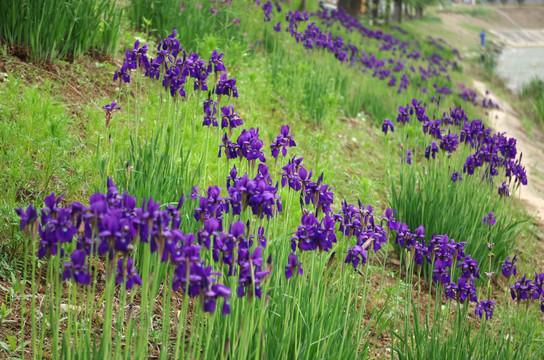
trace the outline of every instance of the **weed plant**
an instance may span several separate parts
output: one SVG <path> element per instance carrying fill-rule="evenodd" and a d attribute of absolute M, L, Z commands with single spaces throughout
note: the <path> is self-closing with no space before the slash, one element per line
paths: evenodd
<path fill-rule="evenodd" d="M 155 35 L 159 38 L 163 38 L 170 34 L 173 28 L 177 28 L 180 35 L 180 41 L 191 51 L 202 51 L 199 47 L 201 40 L 209 36 L 216 37 L 218 33 L 222 39 L 239 39 L 247 25 L 247 17 L 242 20 L 238 16 L 242 8 L 246 8 L 251 3 L 247 1 L 222 2 L 194 1 L 181 2 L 173 0 L 130 0 L 127 11 L 130 22 L 133 26 Z"/>

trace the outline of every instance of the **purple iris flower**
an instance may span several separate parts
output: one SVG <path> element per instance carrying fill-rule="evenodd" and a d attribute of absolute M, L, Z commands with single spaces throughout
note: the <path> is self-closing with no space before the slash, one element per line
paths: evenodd
<path fill-rule="evenodd" d="M 124 282 L 125 282 L 125 286 L 127 290 L 131 290 L 134 284 L 142 285 L 142 281 L 133 265 L 133 259 L 129 257 L 126 260 L 126 267 L 125 264 L 125 259 L 119 259 L 117 265 L 116 286 Z"/>
<path fill-rule="evenodd" d="M 483 222 L 484 224 L 488 224 L 490 227 L 495 224 L 496 224 L 496 221 L 494 217 L 494 212 L 491 212 L 483 218 Z"/>
<path fill-rule="evenodd" d="M 458 135 L 449 133 L 447 135 L 441 138 L 440 144 L 440 148 L 445 151 L 449 153 L 455 152 L 456 151 L 459 144 Z"/>
<path fill-rule="evenodd" d="M 288 263 L 285 267 L 285 273 L 286 279 L 288 279 L 292 277 L 294 273 L 294 272 L 298 267 L 298 272 L 301 277 L 303 273 L 302 263 L 297 261 L 297 255 L 293 253 L 290 253 L 288 259 Z"/>
<path fill-rule="evenodd" d="M 203 104 L 205 116 L 204 117 L 203 126 L 208 126 L 213 125 L 214 127 L 218 127 L 218 124 L 216 116 L 217 111 L 216 107 L 217 103 L 211 99 L 206 99 Z"/>
<path fill-rule="evenodd" d="M 205 291 L 204 296 L 204 311 L 214 313 L 216 308 L 216 301 L 219 296 L 225 298 L 222 313 L 222 315 L 226 315 L 230 313 L 230 305 L 226 299 L 230 297 L 231 289 L 226 286 L 222 284 L 213 284 L 210 289 Z"/>
<path fill-rule="evenodd" d="M 190 245 L 186 250 L 178 265 L 175 270 L 172 288 L 175 291 L 182 289 L 189 297 L 195 297 L 202 294 L 202 290 L 208 290 L 216 280 L 212 275 L 219 275 L 212 272 L 212 266 L 205 267 L 204 262 L 198 262 L 200 246 L 196 245 Z"/>
<path fill-rule="evenodd" d="M 408 105 L 405 107 L 399 106 L 398 111 L 397 123 L 398 122 L 400 122 L 404 124 L 409 122 L 410 118 L 409 117 L 409 112 L 410 106 Z"/>
<path fill-rule="evenodd" d="M 255 296 L 260 299 L 262 295 L 261 284 L 264 279 L 271 272 L 263 269 L 262 248 L 257 246 L 252 254 L 244 243 L 241 243 L 239 247 L 238 254 L 239 276 L 238 282 L 239 284 L 237 291 L 237 296 L 240 298 L 246 295 L 246 289 L 249 293 L 249 297 Z"/>
<path fill-rule="evenodd" d="M 518 259 L 515 255 L 510 262 L 510 256 L 508 256 L 502 266 L 502 273 L 505 277 L 509 277 L 512 275 L 517 275 L 517 267 L 515 263 Z"/>
<path fill-rule="evenodd" d="M 477 301 L 476 289 L 474 284 L 474 280 L 471 278 L 460 277 L 456 283 L 450 283 L 446 288 L 445 293 L 446 297 L 450 298 L 454 298 L 463 303 L 468 298 L 472 303 Z"/>
<path fill-rule="evenodd" d="M 215 49 L 214 49 L 211 56 L 210 61 L 209 59 L 208 64 L 207 73 L 211 73 L 213 66 L 213 71 L 216 73 L 226 71 L 226 68 L 223 62 L 222 58 L 224 57 L 224 53 L 219 54 L 217 50 Z"/>
<path fill-rule="evenodd" d="M 263 141 L 259 137 L 259 128 L 253 128 L 253 127 L 248 130 L 244 128 L 237 140 L 238 150 L 238 156 L 241 158 L 245 158 L 251 162 L 258 159 L 262 162 L 266 162 L 266 159 L 264 155 L 264 151 L 262 149 L 264 145 Z"/>
<path fill-rule="evenodd" d="M 511 296 L 513 300 L 517 300 L 519 302 L 522 300 L 526 300 L 530 299 L 537 300 L 540 296 L 540 292 L 538 287 L 534 284 L 533 284 L 532 280 L 528 280 L 525 275 L 521 280 L 517 281 L 514 285 L 510 287 Z"/>
<path fill-rule="evenodd" d="M 479 316 L 481 319 L 483 314 L 485 311 L 486 320 L 490 320 L 492 318 L 494 309 L 495 301 L 491 301 L 481 300 L 481 301 L 476 303 L 475 311 L 475 315 Z"/>
<path fill-rule="evenodd" d="M 261 246 L 262 248 L 266 248 L 267 244 L 267 239 L 265 235 L 264 234 L 264 227 L 261 226 L 258 228 L 257 235 L 259 246 Z"/>
<path fill-rule="evenodd" d="M 215 89 L 215 93 L 218 95 L 224 95 L 229 96 L 238 97 L 238 91 L 236 85 L 236 78 L 228 79 L 226 73 L 222 73 L 220 76 L 219 82 L 217 84 Z"/>
<path fill-rule="evenodd" d="M 476 278 L 480 278 L 479 273 L 478 262 L 474 259 L 472 259 L 470 255 L 467 255 L 457 266 L 457 268 L 461 268 L 462 275 L 461 276 L 466 278 L 469 279 L 473 277 Z"/>
<path fill-rule="evenodd" d="M 288 186 L 295 191 L 299 191 L 303 188 L 299 174 L 300 169 L 305 165 L 302 164 L 303 158 L 298 158 L 294 157 L 289 160 L 287 165 L 282 168 L 283 170 L 281 183 L 282 187 Z"/>
<path fill-rule="evenodd" d="M 428 120 L 426 121 L 425 121 L 422 127 L 424 133 L 428 133 L 434 138 L 441 140 L 442 138 L 442 134 L 445 130 L 440 127 L 441 125 L 441 120 Z"/>
<path fill-rule="evenodd" d="M 274 31 L 279 32 L 281 31 L 281 22 L 279 22 L 273 27 Z"/>
<path fill-rule="evenodd" d="M 389 129 L 393 132 L 394 132 L 394 128 L 393 124 L 390 119 L 385 119 L 383 124 L 382 127 L 382 132 L 384 132 L 384 134 L 387 134 Z"/>
<path fill-rule="evenodd" d="M 87 254 L 85 251 L 80 250 L 76 249 L 72 253 L 70 257 L 72 261 L 63 263 L 65 269 L 64 269 L 62 276 L 62 279 L 65 280 L 72 278 L 78 283 L 84 285 L 90 285 L 91 276 L 88 270 L 88 266 L 85 261 Z"/>
<path fill-rule="evenodd" d="M 21 207 L 16 209 L 15 210 L 15 211 L 20 218 L 21 219 L 20 224 L 20 230 L 23 230 L 27 225 L 31 225 L 36 222 L 38 218 L 38 214 L 36 209 L 31 203 L 27 208 L 26 210 Z"/>
<path fill-rule="evenodd" d="M 264 5 L 263 3 L 262 9 L 264 13 L 264 20 L 265 22 L 269 22 L 271 21 L 271 17 L 270 17 L 273 11 L 273 4 L 270 2 L 272 1 L 267 1 Z"/>
<path fill-rule="evenodd" d="M 327 214 L 321 222 L 312 214 L 304 214 L 301 219 L 301 223 L 291 239 L 291 247 L 294 252 L 297 247 L 302 251 L 309 251 L 318 249 L 328 252 L 337 241 L 335 233 L 335 220 Z"/>
<path fill-rule="evenodd" d="M 451 177 L 452 182 L 456 182 L 462 180 L 461 174 L 458 172 L 454 172 Z"/>
<path fill-rule="evenodd" d="M 115 81 L 121 78 L 124 83 L 129 83 L 130 81 L 130 76 L 128 73 L 129 69 L 129 65 L 126 61 L 121 67 L 119 70 L 115 70 L 113 78 L 114 82 Z"/>
<path fill-rule="evenodd" d="M 501 197 L 504 196 L 509 196 L 509 185 L 505 182 L 507 181 L 503 181 L 502 186 L 501 184 L 498 188 L 498 193 Z"/>
<path fill-rule="evenodd" d="M 106 112 L 107 114 L 113 112 L 114 110 L 118 110 L 122 109 L 118 106 L 116 101 L 114 101 L 110 104 L 105 105 L 102 107 Z"/>
<path fill-rule="evenodd" d="M 345 260 L 345 263 L 352 263 L 353 266 L 355 270 L 356 270 L 359 263 L 365 264 L 367 260 L 367 256 L 366 249 L 358 245 L 355 246 L 350 248 L 348 248 L 348 252 L 347 256 Z"/>
<path fill-rule="evenodd" d="M 218 235 L 216 231 L 220 231 L 221 225 L 218 219 L 215 218 L 205 219 L 204 228 L 198 230 L 198 237 L 197 237 L 199 245 L 204 245 L 208 249 L 210 249 L 212 239 Z"/>
<path fill-rule="evenodd" d="M 243 125 L 243 121 L 239 115 L 235 112 L 234 111 L 234 106 L 235 105 L 231 104 L 230 105 L 226 107 L 222 107 L 221 110 L 223 114 L 222 119 L 221 128 L 227 128 L 232 129 L 240 126 Z"/>
<path fill-rule="evenodd" d="M 226 132 L 222 138 L 222 143 L 223 144 L 219 145 L 219 150 L 218 157 L 221 157 L 222 149 L 220 148 L 224 148 L 224 152 L 228 160 L 229 159 L 235 159 L 238 157 L 238 153 L 239 145 L 235 143 L 232 142 L 228 137 Z"/>
<path fill-rule="evenodd" d="M 412 160 L 413 152 L 410 150 L 408 150 L 405 152 L 404 159 L 408 165 L 410 165 L 412 164 Z"/>
<path fill-rule="evenodd" d="M 289 134 L 290 128 L 287 124 L 281 127 L 281 131 L 276 138 L 272 141 L 271 148 L 272 155 L 275 159 L 279 155 L 280 149 L 284 158 L 287 154 L 287 147 L 293 147 L 297 145 L 294 140 L 292 134 Z"/>
<path fill-rule="evenodd" d="M 425 151 L 425 158 L 430 159 L 431 155 L 434 160 L 436 155 L 436 154 L 439 150 L 438 148 L 438 144 L 436 141 L 432 141 L 431 144 L 428 145 Z"/>

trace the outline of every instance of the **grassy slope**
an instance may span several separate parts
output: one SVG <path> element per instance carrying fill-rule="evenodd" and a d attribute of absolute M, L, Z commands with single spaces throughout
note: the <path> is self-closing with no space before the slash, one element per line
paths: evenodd
<path fill-rule="evenodd" d="M 290 124 L 299 146 L 291 154 L 305 157 L 307 166 L 319 173 L 325 170 L 325 181 L 337 189 L 337 199 L 358 200 L 385 208 L 389 200 L 390 179 L 398 176 L 399 166 L 384 166 L 387 157 L 397 164 L 403 151 L 398 143 L 391 144 L 384 141 L 379 126 L 384 117 L 394 118 L 398 105 L 405 105 L 412 97 L 421 95 L 417 88 L 412 87 L 403 95 L 391 97 L 391 90 L 384 82 L 340 65 L 329 54 L 305 53 L 288 35 L 272 33 L 269 25 L 265 35 L 259 13 L 241 12 L 245 36 L 226 42 L 218 36 L 208 35 L 198 43 L 198 53 L 208 54 L 216 47 L 225 54 L 225 61 L 231 74 L 237 77 L 240 97 L 235 104 L 248 127 L 259 126 L 263 140 L 270 141 L 278 132 L 281 125 Z M 2 145 L 0 159 L 4 169 L 0 177 L 0 192 L 4 195 L 0 201 L 1 237 L 0 277 L 5 279 L 17 266 L 16 260 L 21 251 L 14 208 L 32 201 L 38 203 L 51 191 L 66 193 L 67 199 L 84 201 L 93 190 L 102 189 L 105 174 L 100 169 L 106 158 L 107 176 L 124 171 L 122 166 L 133 130 L 131 114 L 122 111 L 115 115 L 110 128 L 114 138 L 114 146 L 109 148 L 101 106 L 112 101 L 116 92 L 100 90 L 108 86 L 105 79 L 82 88 L 97 95 L 86 101 L 75 95 L 67 95 L 67 86 L 77 88 L 77 82 L 71 80 L 59 81 L 58 77 L 41 76 L 39 71 L 30 71 L 26 65 L 10 63 L 14 60 L 3 55 L 3 63 L 10 73 L 0 90 L 0 137 Z M 162 127 L 161 116 L 171 121 L 170 115 L 161 115 L 160 101 L 162 92 L 158 85 L 151 85 L 139 101 L 144 113 L 140 118 L 150 120 L 144 134 L 148 137 Z M 219 169 L 225 171 L 225 167 L 216 161 L 216 144 L 208 146 L 208 172 L 197 184 L 202 187 L 218 182 L 215 176 Z M 99 75 L 112 74 L 113 67 L 106 63 L 99 66 L 87 66 L 81 76 L 91 82 Z M 182 139 L 183 144 L 206 143 L 206 135 L 201 133 L 189 136 L 187 132 Z M 67 72 L 60 73 L 60 77 L 71 74 L 70 78 L 78 78 L 78 65 L 66 66 Z M 285 224 L 285 236 L 296 227 L 296 216 Z M 175 201 L 180 194 L 177 188 L 173 194 L 165 195 L 162 201 Z M 469 78 L 461 72 L 454 74 L 454 81 L 464 82 Z M 124 40 L 125 46 L 133 41 L 136 34 L 128 33 Z M 346 81 L 332 88 L 326 85 L 340 78 Z M 408 36 L 419 36 L 418 31 L 413 30 Z M 121 101 L 121 106 L 129 108 L 129 103 Z M 471 117 L 477 116 L 478 110 L 472 110 Z M 315 124 L 317 110 L 320 123 Z M 94 63 L 88 59 L 83 59 L 84 63 Z M 265 39 L 262 46 L 256 42 Z"/>

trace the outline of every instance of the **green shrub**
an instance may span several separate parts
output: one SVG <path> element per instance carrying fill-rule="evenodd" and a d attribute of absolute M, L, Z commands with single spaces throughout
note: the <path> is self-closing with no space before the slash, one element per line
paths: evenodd
<path fill-rule="evenodd" d="M 33 59 L 53 61 L 65 58 L 71 59 L 80 57 L 84 53 L 92 50 L 104 55 L 114 55 L 117 49 L 120 37 L 119 26 L 122 13 L 117 7 L 115 1 L 105 0 L 8 0 L 0 2 L 0 35 L 16 54 L 29 55 Z"/>
<path fill-rule="evenodd" d="M 534 112 L 535 113 L 539 123 L 544 123 L 544 80 L 536 78 L 523 86 L 521 94 L 522 97 L 529 101 Z"/>

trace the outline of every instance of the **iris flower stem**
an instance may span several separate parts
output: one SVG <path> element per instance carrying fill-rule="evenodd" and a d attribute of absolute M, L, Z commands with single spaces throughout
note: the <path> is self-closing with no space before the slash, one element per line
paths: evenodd
<path fill-rule="evenodd" d="M 295 349 L 295 359 L 299 359 L 300 345 L 299 332 L 300 327 L 299 324 L 301 320 L 301 314 L 299 313 L 296 317 L 296 324 L 294 337 Z M 295 303 L 301 298 L 302 286 L 302 277 L 298 277 L 297 280 L 297 290 L 295 299 Z M 290 324 L 286 324 L 286 326 L 288 325 Z M 300 262 L 304 263 L 303 261 Z M 297 306 L 298 308 L 298 303 Z"/>
<path fill-rule="evenodd" d="M 186 324 L 186 317 L 188 297 L 184 292 L 183 303 L 182 308 L 178 316 L 178 321 L 176 337 L 175 351 L 174 355 L 174 359 L 178 359 L 182 360 L 184 355 L 185 337 L 184 335 L 186 330 L 185 326 Z M 183 342 L 180 341 L 183 336 Z M 180 347 L 181 349 L 181 356 L 180 353 Z"/>
<path fill-rule="evenodd" d="M 72 324 L 77 322 L 77 300 L 75 294 L 77 291 L 73 290 L 77 288 L 76 284 L 72 283 L 66 283 L 69 289 L 68 296 L 68 301 L 66 309 L 67 317 L 67 324 L 66 329 L 63 335 L 63 337 L 69 344 L 72 340 L 72 336 L 73 336 L 76 341 L 75 331 L 73 335 L 72 335 Z M 67 359 L 71 359 L 70 352 L 70 348 L 69 345 L 66 349 L 66 353 L 61 355 L 65 355 Z"/>
<path fill-rule="evenodd" d="M 134 102 L 136 103 L 135 109 L 136 121 L 136 137 L 139 138 L 139 131 L 141 120 L 141 109 L 140 102 L 142 98 L 141 94 L 142 92 L 142 88 L 141 79 L 142 81 L 140 74 L 138 73 L 135 77 L 134 76 L 138 95 L 138 101 Z"/>
<path fill-rule="evenodd" d="M 344 319 L 343 328 L 343 333 L 342 340 L 339 353 L 343 353 L 343 351 L 345 344 L 345 340 L 348 330 L 347 322 L 348 322 L 350 310 L 350 306 L 352 297 L 351 281 L 348 282 L 347 291 L 349 295 L 348 294 L 348 299 L 344 312 L 343 321 Z M 346 291 L 346 276 L 342 276 L 342 283 L 341 281 L 340 291 L 342 292 Z M 364 308 L 359 310 L 364 312 Z"/>
<path fill-rule="evenodd" d="M 37 290 L 41 276 L 36 280 L 36 260 L 37 246 L 36 236 L 37 224 L 33 224 L 32 228 L 31 253 L 32 254 L 28 255 L 25 251 L 25 256 L 30 256 L 31 258 L 31 268 L 32 266 L 31 275 L 31 285 L 32 289 L 31 306 L 31 342 L 33 358 L 37 360 L 37 355 L 38 355 L 36 346 L 37 344 L 37 331 L 36 316 L 33 315 L 36 314 L 36 298 Z M 24 332 L 23 335 L 23 344 L 24 342 Z"/>
<path fill-rule="evenodd" d="M 57 252 L 57 256 L 54 257 L 54 262 L 53 277 L 55 289 L 55 299 L 52 328 L 53 334 L 52 354 L 54 359 L 58 359 L 58 351 L 60 328 L 60 308 L 62 293 L 62 282 L 60 274 L 60 258 L 61 250 L 59 244 Z"/>
<path fill-rule="evenodd" d="M 21 340 L 21 358 L 24 360 L 25 358 L 24 347 L 25 339 L 25 320 L 26 306 L 25 302 L 26 298 L 27 271 L 28 266 L 28 251 L 24 251 L 23 268 L 23 272 L 22 279 L 18 280 L 21 287 Z M 29 241 L 34 241 L 33 237 L 31 237 L 25 237 L 24 249 L 29 249 L 30 247 Z M 34 227 L 36 225 L 32 223 L 31 232 Z M 33 317 L 33 313 L 31 313 L 31 317 Z M 33 252 L 31 256 L 34 256 Z"/>
<path fill-rule="evenodd" d="M 96 272 L 93 266 L 93 251 L 91 250 L 88 258 L 89 268 L 90 284 L 82 289 L 82 297 L 83 295 L 82 305 L 83 307 L 81 316 L 84 324 L 92 324 L 92 320 L 93 314 L 92 307 L 94 296 L 92 292 L 96 279 Z M 81 330 L 81 335 L 83 344 L 82 348 L 82 356 L 84 357 L 91 356 L 86 353 L 91 351 L 90 346 L 91 343 L 90 338 L 90 331 L 89 326 L 85 325 Z"/>
<path fill-rule="evenodd" d="M 315 284 L 316 289 L 319 289 L 319 279 L 322 277 L 315 278 L 316 268 L 315 263 L 316 265 L 316 253 L 311 253 L 311 265 L 310 270 L 311 268 L 310 277 L 310 284 L 314 285 Z M 312 317 L 310 320 L 310 324 L 315 324 L 319 322 L 316 318 L 318 311 L 314 311 L 313 313 L 312 311 Z M 306 355 L 305 359 L 309 360 L 310 358 L 310 350 L 311 346 L 308 346 L 306 350 Z M 312 308 L 316 305 L 314 301 L 312 301 Z M 313 334 L 314 329 L 312 327 L 310 334 L 314 335 Z M 322 326 L 320 326 L 320 332 L 321 334 L 321 330 Z M 343 348 L 343 343 L 342 346 Z"/>
<path fill-rule="evenodd" d="M 140 321 L 140 328 L 141 330 L 137 353 L 138 357 L 147 358 L 148 346 L 149 320 L 150 312 L 149 314 L 148 294 L 151 283 L 143 283 L 141 288 Z M 141 265 L 142 273 L 142 279 L 150 279 L 150 252 L 149 243 L 144 243 L 140 241 L 140 244 L 143 248 L 143 260 Z"/>
<path fill-rule="evenodd" d="M 214 317 L 213 313 L 205 317 L 206 321 L 206 333 L 207 333 L 205 346 L 204 347 L 204 359 L 208 359 L 208 351 L 210 348 L 210 341 L 212 338 L 212 334 L 214 326 L 213 315 Z"/>
<path fill-rule="evenodd" d="M 85 295 L 84 286 L 80 285 L 73 288 L 75 297 L 74 304 L 83 304 L 81 306 L 77 305 L 77 310 L 76 315 L 74 318 L 74 339 L 75 343 L 80 344 L 84 335 L 82 331 L 83 330 L 81 325 L 86 323 L 84 317 L 84 307 Z M 86 347 L 84 346 L 78 347 L 76 354 L 81 354 L 81 347 Z"/>
<path fill-rule="evenodd" d="M 199 333 L 197 345 L 193 350 L 194 350 L 193 358 L 198 358 L 202 350 L 202 341 L 204 336 L 204 332 L 206 325 L 206 315 L 204 311 L 200 309 L 198 311 L 199 316 L 198 317 Z"/>
<path fill-rule="evenodd" d="M 199 301 L 195 301 L 192 305 L 192 309 L 191 313 L 192 315 L 190 333 L 189 341 L 189 345 L 187 351 L 188 356 L 195 357 L 195 354 L 196 342 L 198 338 L 198 327 L 199 323 L 198 312 Z"/>
<path fill-rule="evenodd" d="M 49 312 L 49 316 L 50 320 L 49 321 L 52 327 L 52 318 L 51 318 L 53 311 L 53 306 L 54 288 L 52 280 L 53 280 L 52 269 L 51 263 L 52 263 L 50 256 L 47 261 L 47 270 L 46 290 L 48 285 L 50 286 L 49 291 L 46 296 L 47 296 L 47 304 Z M 39 354 L 38 358 L 43 358 L 43 352 L 45 336 L 46 327 L 45 318 L 45 313 L 42 321 L 41 331 L 39 344 L 38 346 L 39 350 Z"/>
<path fill-rule="evenodd" d="M 168 351 L 169 340 L 170 336 L 170 316 L 171 294 L 172 292 L 169 286 L 172 276 L 172 267 L 168 266 L 165 279 L 163 288 L 164 296 L 163 310 L 162 321 L 162 335 L 163 335 L 161 351 L 161 359 L 166 359 Z"/>
<path fill-rule="evenodd" d="M 208 159 L 209 141 L 211 129 L 209 128 L 207 129 L 206 130 L 206 141 L 204 159 L 204 178 L 207 178 L 208 172 Z"/>
<path fill-rule="evenodd" d="M 218 157 L 217 160 L 217 177 L 216 184 L 220 184 L 220 177 L 221 171 L 220 173 L 221 163 L 221 158 Z M 220 144 L 221 142 L 221 131 L 219 126 L 217 129 L 216 144 Z M 225 155 L 227 156 L 226 153 Z"/>
<path fill-rule="evenodd" d="M 116 317 L 117 317 L 116 322 L 115 347 L 115 354 L 114 359 L 119 359 L 121 352 L 121 343 L 123 332 L 123 325 L 125 316 L 125 312 L 127 293 L 125 282 L 124 280 L 120 285 L 119 296 L 119 305 Z M 125 258 L 123 266 L 123 269 L 126 269 L 127 264 L 127 260 Z M 124 334 L 127 336 L 129 334 Z"/>
<path fill-rule="evenodd" d="M 105 308 L 104 312 L 103 333 L 100 346 L 100 351 L 103 356 L 106 356 L 111 353 L 111 334 L 113 310 L 114 288 L 114 274 L 106 274 L 105 295 Z M 109 255 L 106 262 L 106 269 L 109 269 L 113 260 L 109 260 Z"/>
<path fill-rule="evenodd" d="M 132 358 L 135 356 L 131 356 L 130 352 L 132 349 L 132 337 L 133 330 L 132 332 L 133 327 L 132 306 L 134 299 L 134 293 L 132 293 L 130 298 L 129 309 L 128 318 L 125 335 L 125 346 L 123 354 L 123 358 L 126 359 Z"/>
<path fill-rule="evenodd" d="M 221 346 L 219 349 L 221 352 L 221 359 L 228 358 L 228 348 L 226 348 L 228 340 L 227 333 L 229 326 L 226 322 L 223 326 L 223 335 L 221 338 Z"/>

